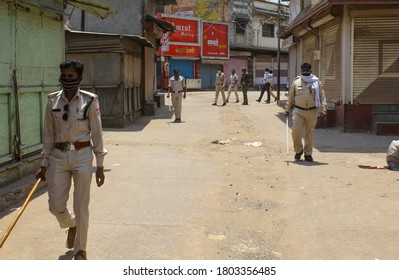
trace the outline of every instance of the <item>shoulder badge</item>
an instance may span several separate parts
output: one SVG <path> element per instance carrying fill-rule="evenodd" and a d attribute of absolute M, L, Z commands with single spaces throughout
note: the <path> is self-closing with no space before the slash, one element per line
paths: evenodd
<path fill-rule="evenodd" d="M 48 98 L 51 98 L 61 94 L 62 90 L 54 92 L 53 92 L 48 95 Z"/>
<path fill-rule="evenodd" d="M 84 94 L 85 94 L 92 98 L 96 98 L 98 96 L 95 94 L 84 90 L 80 90 L 81 93 Z"/>

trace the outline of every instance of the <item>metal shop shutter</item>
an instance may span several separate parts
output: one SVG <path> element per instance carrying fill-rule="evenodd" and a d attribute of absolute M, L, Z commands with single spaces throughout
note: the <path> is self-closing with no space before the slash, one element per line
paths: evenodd
<path fill-rule="evenodd" d="M 183 60 L 173 59 L 169 61 L 169 77 L 173 76 L 173 70 L 176 68 L 178 68 L 180 72 L 180 76 L 181 75 L 187 79 L 193 79 L 194 77 L 194 60 Z"/>
<path fill-rule="evenodd" d="M 341 25 L 341 20 L 342 19 L 338 18 L 320 28 L 321 38 L 321 57 L 320 78 L 323 84 L 326 94 L 326 99 L 335 102 L 341 100 L 342 92 L 342 73 L 341 69 L 342 63 L 342 49 L 341 44 L 342 38 Z"/>
<path fill-rule="evenodd" d="M 398 84 L 399 76 L 399 17 L 380 17 L 372 18 L 368 17 L 366 18 L 354 18 L 354 52 L 353 63 L 353 97 L 354 103 L 371 104 L 399 104 Z"/>
<path fill-rule="evenodd" d="M 302 63 L 306 62 L 311 63 L 312 67 L 312 71 L 315 75 L 319 77 L 319 60 L 315 60 L 315 51 L 319 51 L 319 47 L 318 36 L 317 36 L 310 32 L 306 33 L 308 34 L 303 35 L 302 39 L 303 39 L 303 57 Z M 318 34 L 318 30 L 313 30 L 313 32 L 317 32 Z"/>

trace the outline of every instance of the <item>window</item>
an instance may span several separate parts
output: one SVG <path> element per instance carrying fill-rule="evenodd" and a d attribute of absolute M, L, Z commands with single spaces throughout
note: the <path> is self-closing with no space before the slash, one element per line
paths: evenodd
<path fill-rule="evenodd" d="M 242 19 L 237 19 L 236 17 L 236 34 L 245 34 L 246 32 L 246 27 L 248 22 L 247 21 Z"/>
<path fill-rule="evenodd" d="M 274 37 L 274 25 L 272 24 L 263 24 L 262 27 L 262 36 L 265 37 Z"/>

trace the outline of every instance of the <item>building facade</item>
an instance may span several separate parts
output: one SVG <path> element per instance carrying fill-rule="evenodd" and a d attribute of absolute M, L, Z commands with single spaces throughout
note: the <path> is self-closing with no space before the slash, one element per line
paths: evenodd
<path fill-rule="evenodd" d="M 272 1 L 257 1 L 259 0 L 243 1 L 229 1 L 226 9 L 228 9 L 228 17 L 231 22 L 231 36 L 230 41 L 231 59 L 230 57 L 231 64 L 227 66 L 226 71 L 230 71 L 232 68 L 236 69 L 246 68 L 252 80 L 252 87 L 259 88 L 262 83 L 265 67 L 274 71 L 274 79 L 273 83 L 275 86 L 280 82 L 281 88 L 286 88 L 288 83 L 288 49 L 284 48 L 281 41 L 278 37 L 279 30 L 283 29 L 288 23 L 288 7 L 286 4 L 276 3 Z"/>
<path fill-rule="evenodd" d="M 106 2 L 118 9 L 118 13 L 111 15 L 105 19 L 100 21 L 95 17 L 82 12 L 78 9 L 69 9 L 69 25 L 71 30 L 76 31 L 92 32 L 100 34 L 103 33 L 125 36 L 137 36 L 145 38 L 150 43 L 151 47 L 147 44 L 140 44 L 141 49 L 140 53 L 142 57 L 141 61 L 140 74 L 141 78 L 140 83 L 140 91 L 134 91 L 134 99 L 141 102 L 138 110 L 143 113 L 149 115 L 155 114 L 156 105 L 155 101 L 156 91 L 156 52 L 160 41 L 164 32 L 174 30 L 173 25 L 155 17 L 157 9 L 160 5 L 168 5 L 177 3 L 173 0 L 148 0 L 144 1 L 138 0 L 126 1 L 110 0 Z M 130 107 L 128 97 L 120 99 L 126 108 Z M 119 126 L 122 122 L 124 125 L 129 123 L 128 119 L 122 121 L 118 120 L 113 126 Z M 130 118 L 132 112 L 124 112 L 125 118 Z M 131 65 L 130 67 L 138 70 L 138 68 Z M 140 75 L 136 73 L 135 76 Z M 99 95 L 101 99 L 101 93 Z"/>
<path fill-rule="evenodd" d="M 281 73 L 281 82 L 285 88 L 288 83 L 288 50 L 282 47 L 278 54 L 278 46 L 279 42 L 278 33 L 279 27 L 287 26 L 288 14 L 288 6 L 270 1 L 251 0 L 229 1 L 196 1 L 182 0 L 177 2 L 177 6 L 165 7 L 163 17 L 180 17 L 187 21 L 191 19 L 200 21 L 199 28 L 199 40 L 200 56 L 193 51 L 187 52 L 185 57 L 169 55 L 167 52 L 163 53 L 164 58 L 159 59 L 158 69 L 162 69 L 162 62 L 167 61 L 169 76 L 174 66 L 179 66 L 189 79 L 200 79 L 200 88 L 205 89 L 213 88 L 218 67 L 223 67 L 225 73 L 229 74 L 232 69 L 236 69 L 239 75 L 242 67 L 247 68 L 252 80 L 252 86 L 257 87 L 261 85 L 265 68 L 267 67 L 275 71 L 275 83 L 277 83 L 277 73 Z M 224 55 L 204 55 L 203 51 L 206 47 L 204 37 L 208 38 L 211 35 L 202 33 L 209 30 L 209 26 L 204 28 L 203 22 L 211 22 L 210 26 L 215 26 L 219 24 L 217 36 L 219 46 L 228 45 L 228 53 Z M 185 42 L 186 46 L 193 48 L 193 42 Z M 228 35 L 227 39 L 222 35 Z"/>
<path fill-rule="evenodd" d="M 399 97 L 397 90 L 399 71 L 399 1 L 372 1 L 304 0 L 290 1 L 291 21 L 284 34 L 285 42 L 289 49 L 290 80 L 299 72 L 301 62 L 310 62 L 314 73 L 319 76 L 324 85 L 329 104 L 328 125 L 336 126 L 345 131 L 373 131 L 377 134 L 399 134 Z"/>

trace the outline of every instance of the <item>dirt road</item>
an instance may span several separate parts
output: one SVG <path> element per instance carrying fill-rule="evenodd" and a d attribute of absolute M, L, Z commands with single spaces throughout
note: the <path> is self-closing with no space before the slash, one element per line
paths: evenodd
<path fill-rule="evenodd" d="M 102 188 L 92 187 L 91 216 L 88 254 L 91 259 L 342 259 L 399 259 L 399 174 L 388 170 L 362 169 L 357 165 L 384 165 L 386 150 L 393 137 L 376 136 L 369 133 L 342 133 L 334 129 L 317 129 L 315 138 L 314 162 L 293 161 L 292 139 L 289 135 L 289 155 L 286 154 L 286 127 L 282 109 L 274 103 L 268 104 L 254 102 L 259 92 L 249 92 L 250 106 L 243 106 L 239 103 L 230 103 L 226 106 L 212 106 L 213 92 L 189 93 L 183 105 L 183 123 L 174 125 L 168 99 L 165 107 L 153 117 L 142 117 L 132 126 L 122 129 L 107 129 L 104 133 L 106 146 L 109 152 L 106 159 L 106 185 Z M 47 209 L 47 196 L 44 189 L 31 204 L 0 253 L 0 259 L 69 259 L 72 253 L 63 248 L 65 235 Z M 16 212 L 5 211 L 1 214 L 0 235 Z"/>

